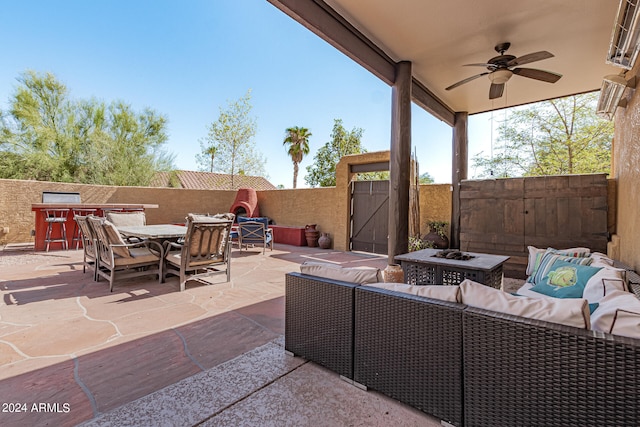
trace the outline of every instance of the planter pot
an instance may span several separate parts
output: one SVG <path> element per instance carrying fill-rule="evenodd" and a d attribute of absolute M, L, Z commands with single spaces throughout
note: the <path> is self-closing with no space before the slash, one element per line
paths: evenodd
<path fill-rule="evenodd" d="M 320 248 L 325 249 L 329 249 L 331 246 L 331 239 L 329 233 L 320 233 L 320 237 L 318 239 L 318 244 Z"/>
<path fill-rule="evenodd" d="M 306 225 L 305 230 L 305 236 L 307 243 L 308 247 L 318 247 L 318 241 L 320 233 L 316 229 L 316 224 L 309 224 L 311 225 Z"/>
<path fill-rule="evenodd" d="M 401 266 L 398 264 L 389 264 L 383 271 L 383 277 L 385 282 L 390 283 L 404 283 L 404 273 Z"/>
<path fill-rule="evenodd" d="M 449 246 L 449 241 L 447 236 L 442 236 L 434 231 L 432 231 L 424 236 L 423 235 L 423 240 L 432 243 L 434 249 L 447 249 Z"/>

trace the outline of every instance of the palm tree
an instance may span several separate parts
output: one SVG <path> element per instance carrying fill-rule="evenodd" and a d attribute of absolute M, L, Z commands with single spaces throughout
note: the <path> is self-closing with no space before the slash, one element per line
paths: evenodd
<path fill-rule="evenodd" d="M 288 145 L 288 154 L 290 155 L 294 165 L 293 184 L 293 188 L 295 189 L 297 185 L 298 165 L 302 160 L 304 156 L 308 154 L 310 150 L 308 141 L 310 136 L 312 135 L 307 128 L 301 127 L 292 127 L 286 129 L 286 136 L 282 145 Z"/>
<path fill-rule="evenodd" d="M 206 149 L 205 152 L 206 155 L 210 156 L 211 159 L 210 164 L 210 171 L 212 174 L 213 170 L 214 162 L 216 151 L 217 151 L 217 147 L 213 145 L 212 145 Z"/>

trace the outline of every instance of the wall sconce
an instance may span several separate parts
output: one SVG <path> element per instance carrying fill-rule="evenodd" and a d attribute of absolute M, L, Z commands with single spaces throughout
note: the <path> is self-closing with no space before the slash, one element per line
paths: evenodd
<path fill-rule="evenodd" d="M 638 4 L 639 0 L 621 0 L 612 33 L 609 50 L 606 62 L 616 66 L 624 68 L 628 70 L 632 69 L 637 57 L 640 48 L 639 43 L 640 29 Z"/>
<path fill-rule="evenodd" d="M 596 114 L 601 117 L 611 120 L 613 119 L 616 109 L 619 105 L 623 95 L 627 86 L 627 81 L 622 76 L 616 75 L 609 75 L 604 77 L 600 92 L 600 96 L 597 107 Z"/>

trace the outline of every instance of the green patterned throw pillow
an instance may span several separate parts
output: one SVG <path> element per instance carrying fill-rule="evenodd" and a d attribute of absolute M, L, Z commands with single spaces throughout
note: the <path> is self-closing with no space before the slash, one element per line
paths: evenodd
<path fill-rule="evenodd" d="M 578 257 L 566 256 L 548 251 L 541 258 L 534 272 L 527 280 L 527 281 L 536 285 L 545 277 L 546 277 L 551 268 L 556 261 L 560 260 L 571 263 L 581 265 L 590 265 L 593 260 L 587 257 Z"/>
<path fill-rule="evenodd" d="M 531 291 L 558 298 L 582 298 L 586 284 L 591 277 L 601 270 L 601 268 L 578 264 L 577 263 L 559 259 L 554 261 L 543 278 L 536 285 L 531 288 Z"/>

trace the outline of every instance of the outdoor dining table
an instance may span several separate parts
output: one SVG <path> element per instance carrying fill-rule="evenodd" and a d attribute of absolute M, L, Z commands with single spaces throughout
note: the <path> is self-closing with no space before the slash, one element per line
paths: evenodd
<path fill-rule="evenodd" d="M 176 240 L 185 237 L 187 230 L 186 226 L 171 224 L 153 224 L 155 225 L 133 226 L 122 226 L 117 228 L 119 232 L 126 237 L 137 237 L 142 239 L 163 240 Z"/>

